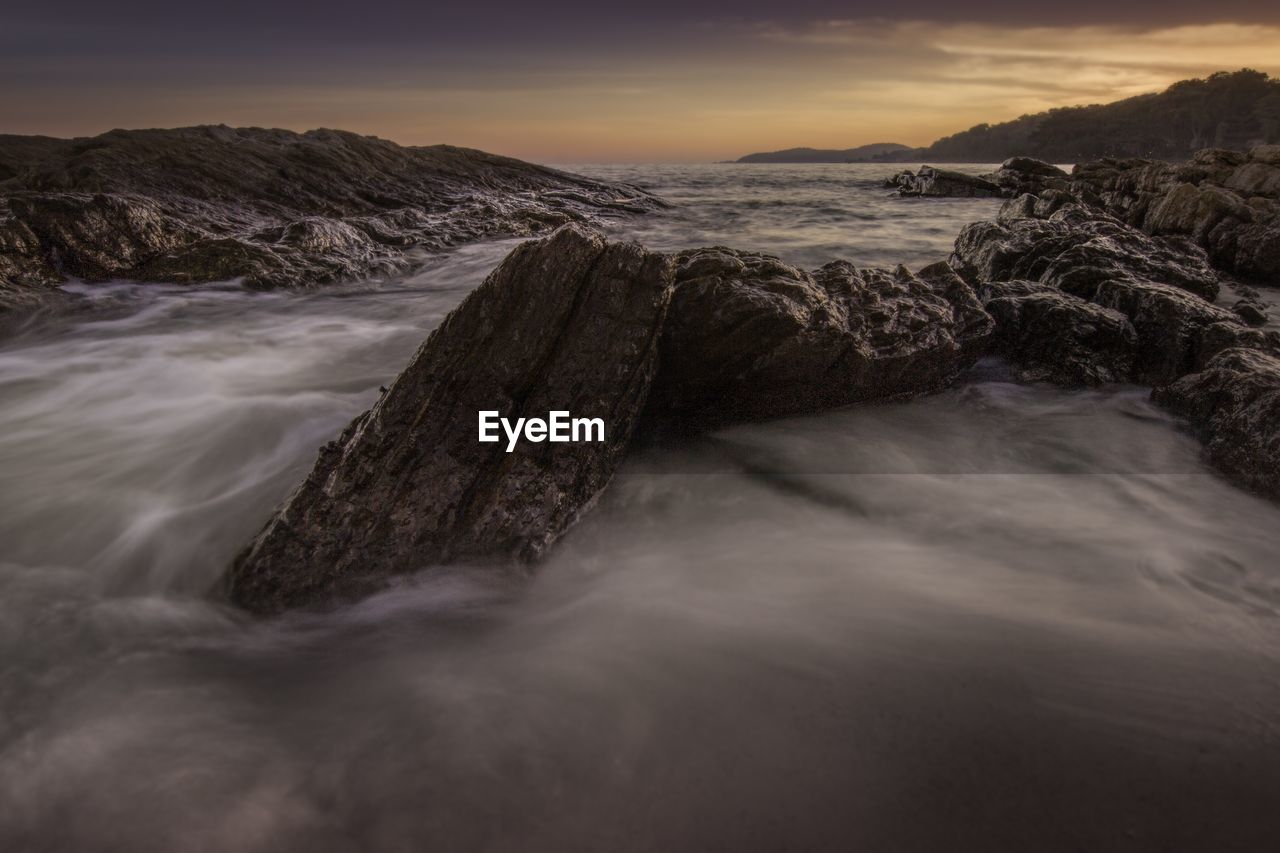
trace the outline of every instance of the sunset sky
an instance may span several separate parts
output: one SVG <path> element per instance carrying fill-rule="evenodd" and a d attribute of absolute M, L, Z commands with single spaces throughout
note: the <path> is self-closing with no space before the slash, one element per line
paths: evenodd
<path fill-rule="evenodd" d="M 1037 5 L 1024 0 L 856 2 L 811 1 L 719 3 L 659 0 L 620 9 L 618 3 L 456 3 L 313 0 L 309 2 L 130 3 L 6 0 L 0 31 L 0 132 L 77 136 L 111 129 L 215 123 L 293 128 L 339 127 L 413 144 L 448 142 L 551 163 L 705 161 L 800 145 L 843 148 L 884 140 L 920 145 L 982 121 L 1000 121 L 1055 106 L 1102 102 L 1161 88 L 1179 79 L 1247 66 L 1280 75 L 1280 4 L 1248 0 L 1093 0 Z"/>

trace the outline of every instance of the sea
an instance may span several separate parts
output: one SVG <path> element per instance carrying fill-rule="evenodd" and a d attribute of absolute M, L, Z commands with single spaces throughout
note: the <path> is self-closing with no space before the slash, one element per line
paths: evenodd
<path fill-rule="evenodd" d="M 1075 390 L 1017 382 L 1006 364 L 986 358 L 942 394 L 726 429 L 679 445 L 641 448 L 532 578 L 430 567 L 382 593 L 332 612 L 253 619 L 208 595 L 224 569 L 315 462 L 318 448 L 373 402 L 429 332 L 519 241 L 501 239 L 430 257 L 410 276 L 297 292 L 251 292 L 232 282 L 204 286 L 72 283 L 74 309 L 34 320 L 0 343 L 0 849 L 11 851 L 442 851 L 951 851 L 1270 850 L 1280 831 L 1280 506 L 1231 486 L 1205 465 L 1200 444 L 1137 385 Z M 805 269 L 843 258 L 862 266 L 922 266 L 946 258 L 962 225 L 996 215 L 996 199 L 897 199 L 882 184 L 895 165 L 704 165 L 568 166 L 592 177 L 638 183 L 672 202 L 665 212 L 610 223 L 609 233 L 664 251 L 713 244 L 769 252 Z"/>

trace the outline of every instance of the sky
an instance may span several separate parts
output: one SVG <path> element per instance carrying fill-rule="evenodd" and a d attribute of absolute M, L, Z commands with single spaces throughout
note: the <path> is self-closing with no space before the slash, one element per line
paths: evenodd
<path fill-rule="evenodd" d="M 291 128 L 338 127 L 410 144 L 450 143 L 548 163 L 712 161 L 794 146 L 845 148 L 879 141 L 921 146 L 952 132 L 1058 106 L 1105 102 L 1162 88 L 1180 79 L 1249 66 L 1280 76 L 1280 3 L 1246 0 L 1078 0 L 1044 4 L 1023 0 L 845 0 L 608 2 L 321 0 L 307 2 L 0 0 L 0 132 L 84 137 L 119 127 L 159 127 L 214 123 Z"/>

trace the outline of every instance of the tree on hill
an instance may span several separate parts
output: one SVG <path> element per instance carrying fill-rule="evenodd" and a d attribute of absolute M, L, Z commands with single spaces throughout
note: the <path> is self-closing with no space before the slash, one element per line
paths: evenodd
<path fill-rule="evenodd" d="M 1280 81 L 1248 68 L 1233 72 L 1218 72 L 1204 79 L 1180 80 L 1161 93 L 1137 96 L 1109 104 L 1059 108 L 994 125 L 985 123 L 939 140 L 924 151 L 925 159 L 990 162 L 1021 154 L 1055 162 L 1072 162 L 1109 156 L 1181 159 L 1204 147 L 1246 148 L 1262 143 L 1280 141 Z"/>

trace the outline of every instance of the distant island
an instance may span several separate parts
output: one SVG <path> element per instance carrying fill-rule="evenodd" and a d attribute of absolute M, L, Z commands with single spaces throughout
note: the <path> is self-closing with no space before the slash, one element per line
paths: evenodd
<path fill-rule="evenodd" d="M 1203 147 L 1242 150 L 1280 140 L 1280 81 L 1262 72 L 1247 68 L 1234 72 L 1218 72 L 1206 78 L 1179 81 L 1160 93 L 1145 94 L 1107 104 L 1058 108 L 996 124 L 980 124 L 919 149 L 893 143 L 880 143 L 844 150 L 802 148 L 746 155 L 735 162 L 748 163 L 939 162 L 998 162 L 1013 156 L 1031 156 L 1048 162 L 1070 163 L 1110 156 L 1170 160 L 1185 159 Z"/>
<path fill-rule="evenodd" d="M 835 149 L 793 148 L 780 151 L 749 154 L 735 161 L 741 163 L 847 163 L 883 161 L 886 157 L 902 152 L 912 152 L 920 150 L 898 143 L 874 143 L 848 149 Z"/>

